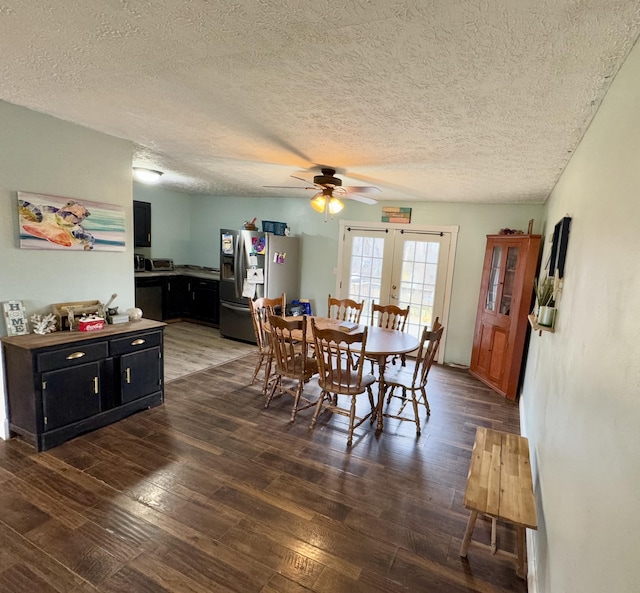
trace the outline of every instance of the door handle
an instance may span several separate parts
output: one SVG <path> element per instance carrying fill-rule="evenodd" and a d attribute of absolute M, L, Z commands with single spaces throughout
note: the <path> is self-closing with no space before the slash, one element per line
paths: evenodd
<path fill-rule="evenodd" d="M 94 377 L 93 381 L 94 385 L 94 394 L 98 394 L 99 392 L 99 386 L 98 377 Z"/>
<path fill-rule="evenodd" d="M 125 371 L 125 375 L 127 384 L 131 384 L 130 369 L 128 366 Z"/>

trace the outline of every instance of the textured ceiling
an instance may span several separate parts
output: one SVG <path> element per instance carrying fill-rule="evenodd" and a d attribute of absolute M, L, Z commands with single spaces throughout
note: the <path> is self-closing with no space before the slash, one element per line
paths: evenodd
<path fill-rule="evenodd" d="M 372 184 L 382 188 L 378 199 L 513 203 L 544 203 L 640 32 L 639 0 L 277 0 L 0 0 L 0 99 L 133 141 L 136 146 L 135 164 L 164 170 L 163 184 L 187 192 L 226 196 L 306 196 L 305 189 L 264 189 L 265 185 L 305 186 L 289 175 L 311 179 L 320 163 L 337 168 L 346 185 Z"/>

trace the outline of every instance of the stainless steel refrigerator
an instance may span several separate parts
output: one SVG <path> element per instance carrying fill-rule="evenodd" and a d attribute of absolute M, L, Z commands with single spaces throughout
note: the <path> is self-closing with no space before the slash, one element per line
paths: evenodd
<path fill-rule="evenodd" d="M 251 318 L 248 299 L 261 297 L 276 298 L 285 293 L 288 302 L 299 297 L 299 252 L 300 242 L 298 237 L 289 237 L 254 231 L 222 229 L 220 237 L 220 332 L 222 336 L 255 343 L 255 336 Z"/>

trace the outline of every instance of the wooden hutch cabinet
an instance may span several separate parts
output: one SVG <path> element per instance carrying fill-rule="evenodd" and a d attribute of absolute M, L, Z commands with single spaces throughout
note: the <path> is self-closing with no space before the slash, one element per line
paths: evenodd
<path fill-rule="evenodd" d="M 528 319 L 532 304 L 534 280 L 536 275 L 540 251 L 540 235 L 488 235 L 477 313 L 470 370 L 473 375 L 510 400 L 516 400 L 524 347 L 529 326 Z"/>

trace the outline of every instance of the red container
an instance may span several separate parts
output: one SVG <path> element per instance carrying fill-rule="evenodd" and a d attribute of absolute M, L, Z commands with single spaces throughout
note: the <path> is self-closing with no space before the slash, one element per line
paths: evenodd
<path fill-rule="evenodd" d="M 104 318 L 91 318 L 93 319 L 78 320 L 78 329 L 83 332 L 100 330 L 104 328 L 105 322 Z"/>

